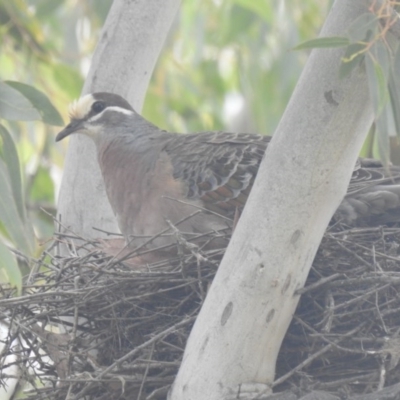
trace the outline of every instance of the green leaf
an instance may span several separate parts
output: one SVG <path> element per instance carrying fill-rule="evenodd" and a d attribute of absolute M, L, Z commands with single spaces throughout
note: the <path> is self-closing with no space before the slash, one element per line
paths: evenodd
<path fill-rule="evenodd" d="M 399 138 L 400 136 L 400 87 L 397 86 L 392 83 L 392 78 L 390 78 L 389 81 L 389 87 L 390 101 L 393 111 L 393 115 L 396 128 L 396 133 Z"/>
<path fill-rule="evenodd" d="M 365 44 L 359 43 L 355 43 L 349 45 L 346 49 L 345 53 L 342 59 L 342 62 L 339 69 L 339 78 L 343 78 L 347 76 L 357 67 L 358 67 L 365 56 L 365 48 L 366 50 Z"/>
<path fill-rule="evenodd" d="M 375 144 L 377 149 L 378 155 L 385 165 L 389 165 L 390 161 L 390 136 L 395 136 L 395 126 L 392 108 L 390 103 L 387 102 L 380 115 L 376 118 L 375 123 L 376 127 Z"/>
<path fill-rule="evenodd" d="M 11 135 L 4 126 L 0 125 L 0 154 L 4 161 L 7 168 L 10 179 L 13 195 L 18 211 L 20 218 L 24 221 L 26 221 L 25 206 L 22 185 L 21 172 L 19 159 L 16 147 L 13 139 Z"/>
<path fill-rule="evenodd" d="M 371 96 L 375 114 L 375 117 L 378 118 L 389 99 L 389 92 L 387 82 L 384 71 L 380 63 L 374 60 L 370 55 L 366 57 L 366 69 L 370 94 Z"/>
<path fill-rule="evenodd" d="M 292 50 L 298 50 L 318 48 L 333 48 L 344 47 L 349 45 L 349 39 L 345 37 L 336 36 L 334 37 L 327 37 L 312 39 L 302 43 L 293 48 Z"/>
<path fill-rule="evenodd" d="M 392 66 L 389 76 L 389 86 L 390 100 L 392 107 L 393 111 L 393 115 L 396 128 L 396 132 L 398 137 L 400 136 L 400 46 L 399 46 L 394 56 L 394 58 L 391 68 Z"/>
<path fill-rule="evenodd" d="M 27 254 L 32 254 L 34 239 L 32 229 L 26 222 L 21 219 L 17 209 L 16 203 L 14 199 L 13 192 L 7 168 L 2 159 L 0 159 L 0 219 L 8 235 L 18 249 L 20 249 Z"/>
<path fill-rule="evenodd" d="M 377 33 L 379 25 L 379 20 L 377 16 L 370 12 L 368 12 L 361 15 L 353 21 L 347 31 L 347 34 L 349 38 L 353 43 L 357 42 L 368 41 L 370 37 L 375 35 Z"/>
<path fill-rule="evenodd" d="M 377 152 L 380 159 L 388 166 L 390 159 L 390 136 L 396 136 L 396 130 L 398 109 L 396 109 L 395 87 L 390 88 L 388 82 L 393 83 L 393 68 L 390 55 L 387 46 L 382 42 L 378 40 L 371 48 L 366 57 L 366 69 L 369 89 L 372 100 L 375 116 L 376 133 L 374 147 Z"/>
<path fill-rule="evenodd" d="M 16 260 L 14 256 L 8 248 L 0 241 L 0 274 L 6 281 L 8 283 L 12 286 L 16 287 L 19 295 L 21 293 L 22 285 L 22 278 L 21 273 Z"/>
<path fill-rule="evenodd" d="M 40 119 L 40 115 L 27 98 L 21 94 L 21 93 L 5 83 L 0 81 L 0 117 L 9 120 L 18 120 L 23 121 L 38 120 Z"/>
<path fill-rule="evenodd" d="M 369 54 L 375 62 L 378 62 L 387 83 L 389 76 L 389 72 L 391 68 L 391 65 L 393 62 L 392 56 L 389 51 L 389 47 L 381 39 L 372 45 L 369 51 Z"/>
<path fill-rule="evenodd" d="M 366 139 L 360 152 L 359 156 L 365 158 L 373 158 L 373 147 L 375 134 L 376 128 L 375 123 L 373 123 L 370 129 Z"/>
<path fill-rule="evenodd" d="M 64 125 L 64 123 L 61 116 L 56 109 L 51 103 L 46 95 L 35 88 L 29 85 L 20 82 L 10 81 L 6 81 L 7 84 L 17 90 L 28 99 L 36 110 L 40 113 L 42 121 L 47 124 L 60 126 Z"/>

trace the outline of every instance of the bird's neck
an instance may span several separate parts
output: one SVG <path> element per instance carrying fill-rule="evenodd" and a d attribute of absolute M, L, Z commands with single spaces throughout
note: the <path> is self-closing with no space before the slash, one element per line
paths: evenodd
<path fill-rule="evenodd" d="M 144 168 L 149 169 L 153 168 L 153 159 L 155 163 L 160 150 L 158 146 L 154 144 L 151 136 L 147 135 L 134 135 L 120 136 L 116 135 L 115 137 L 103 146 L 98 146 L 98 159 L 105 183 L 107 187 L 112 187 L 115 183 L 119 185 L 119 180 L 127 179 L 132 180 L 139 180 Z M 137 182 L 129 182 L 131 184 Z"/>

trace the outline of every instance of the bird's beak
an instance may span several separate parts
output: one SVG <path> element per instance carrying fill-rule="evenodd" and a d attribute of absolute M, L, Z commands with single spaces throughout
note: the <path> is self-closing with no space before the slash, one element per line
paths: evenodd
<path fill-rule="evenodd" d="M 82 120 L 72 120 L 62 131 L 57 134 L 55 141 L 57 142 L 74 133 L 76 133 L 83 130 L 84 128 L 84 121 Z"/>

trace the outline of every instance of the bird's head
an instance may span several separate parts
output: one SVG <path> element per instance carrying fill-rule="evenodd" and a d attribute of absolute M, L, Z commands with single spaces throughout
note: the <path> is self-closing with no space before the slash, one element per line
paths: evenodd
<path fill-rule="evenodd" d="M 126 120 L 136 114 L 128 102 L 120 96 L 115 94 L 102 92 L 85 95 L 71 104 L 69 110 L 70 122 L 56 137 L 57 142 L 74 133 L 79 133 L 84 134 L 90 137 L 96 142 L 100 140 L 102 136 L 115 132 L 117 128 L 126 124 Z"/>

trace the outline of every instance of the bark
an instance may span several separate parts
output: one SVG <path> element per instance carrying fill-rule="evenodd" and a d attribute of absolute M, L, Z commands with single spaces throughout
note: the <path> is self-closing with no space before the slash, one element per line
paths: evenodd
<path fill-rule="evenodd" d="M 180 4 L 180 0 L 138 0 L 134 1 L 124 0 L 115 0 L 103 28 L 83 90 L 83 94 L 99 91 L 108 91 L 117 93 L 127 98 L 137 111 L 140 111 L 152 72 L 166 37 Z M 58 203 L 58 213 L 64 227 L 68 227 L 74 232 L 87 238 L 100 237 L 101 233 L 92 229 L 95 227 L 114 232 L 119 232 L 115 218 L 106 196 L 103 181 L 96 158 L 94 144 L 87 138 L 82 135 L 73 135 L 70 140 L 65 162 L 64 173 Z"/>
<path fill-rule="evenodd" d="M 169 395 L 170 400 L 219 400 L 237 392 L 239 385 L 245 382 L 273 383 L 277 354 L 299 299 L 294 292 L 303 287 L 316 252 L 329 221 L 345 194 L 356 159 L 372 122 L 373 114 L 369 98 L 366 76 L 362 68 L 357 69 L 346 79 L 339 79 L 338 71 L 344 49 L 320 49 L 312 51 L 306 66 L 269 147 L 247 204 L 198 318 L 190 335 L 178 375 Z M 321 32 L 321 36 L 344 35 L 349 24 L 366 11 L 368 0 L 336 0 Z"/>

